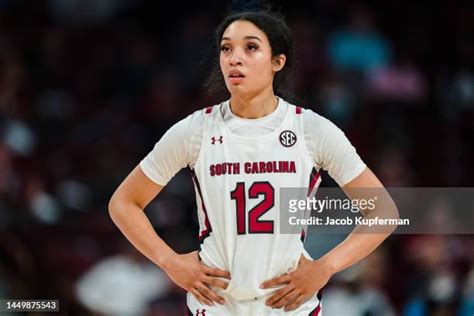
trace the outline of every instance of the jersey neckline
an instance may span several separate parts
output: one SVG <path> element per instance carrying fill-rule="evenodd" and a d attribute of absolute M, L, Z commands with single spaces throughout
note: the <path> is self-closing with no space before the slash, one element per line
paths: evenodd
<path fill-rule="evenodd" d="M 247 135 L 239 135 L 232 132 L 227 126 L 222 113 L 221 108 L 223 106 L 227 106 L 232 116 L 238 119 L 242 120 L 246 122 L 252 121 L 259 122 L 266 120 L 272 117 L 277 114 L 277 108 L 271 113 L 261 118 L 253 119 L 247 119 L 239 117 L 230 111 L 229 100 L 224 101 L 220 106 L 218 112 L 219 119 L 219 123 L 223 126 L 224 131 L 233 138 L 246 141 L 251 141 L 264 140 L 273 136 L 278 135 L 281 131 L 287 120 L 291 105 L 282 99 L 283 98 L 278 97 L 278 107 L 282 106 L 283 102 L 287 103 L 287 105 L 283 118 L 277 128 L 269 133 L 261 136 Z"/>
<path fill-rule="evenodd" d="M 281 112 L 285 111 L 281 108 L 283 108 L 283 102 L 281 98 L 277 96 L 276 96 L 278 101 L 277 103 L 277 107 L 270 113 L 262 117 L 253 119 L 244 118 L 240 117 L 234 113 L 233 112 L 230 106 L 230 99 L 225 101 L 224 100 L 223 107 L 227 108 L 225 110 L 225 112 L 226 116 L 223 115 L 221 110 L 221 115 L 224 121 L 225 122 L 227 118 L 231 118 L 239 121 L 249 123 L 253 122 L 257 122 L 260 123 L 271 119 L 281 114 L 284 116 L 286 114 Z"/>

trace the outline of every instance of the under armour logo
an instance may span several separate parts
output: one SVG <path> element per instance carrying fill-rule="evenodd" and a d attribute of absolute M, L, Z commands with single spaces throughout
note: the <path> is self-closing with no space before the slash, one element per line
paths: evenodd
<path fill-rule="evenodd" d="M 213 146 L 216 142 L 217 140 L 221 145 L 223 142 L 223 136 L 218 136 L 220 137 L 211 137 L 211 144 L 213 144 Z"/>
<path fill-rule="evenodd" d="M 196 315 L 194 316 L 206 316 L 206 309 L 196 309 Z"/>

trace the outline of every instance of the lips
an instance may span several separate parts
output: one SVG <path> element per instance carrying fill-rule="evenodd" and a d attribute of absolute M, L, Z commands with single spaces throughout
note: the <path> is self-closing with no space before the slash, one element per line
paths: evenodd
<path fill-rule="evenodd" d="M 245 77 L 243 73 L 241 71 L 237 70 L 231 70 L 229 73 L 229 78 L 243 78 Z"/>
<path fill-rule="evenodd" d="M 228 79 L 231 84 L 236 85 L 240 84 L 244 79 L 245 77 L 243 73 L 241 71 L 237 70 L 231 70 L 229 73 L 229 79 Z"/>

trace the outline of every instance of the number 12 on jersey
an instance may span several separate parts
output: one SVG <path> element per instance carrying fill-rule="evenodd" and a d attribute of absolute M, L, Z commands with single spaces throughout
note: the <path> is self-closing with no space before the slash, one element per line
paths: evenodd
<path fill-rule="evenodd" d="M 252 183 L 248 191 L 248 197 L 251 199 L 256 199 L 263 195 L 263 200 L 249 211 L 247 216 L 246 209 L 246 187 L 245 182 L 238 182 L 235 189 L 230 194 L 232 200 L 235 200 L 236 205 L 237 233 L 240 235 L 245 234 L 274 233 L 274 220 L 259 220 L 259 218 L 274 206 L 274 188 L 269 182 L 265 181 Z M 248 217 L 248 233 L 246 230 L 246 223 Z"/>

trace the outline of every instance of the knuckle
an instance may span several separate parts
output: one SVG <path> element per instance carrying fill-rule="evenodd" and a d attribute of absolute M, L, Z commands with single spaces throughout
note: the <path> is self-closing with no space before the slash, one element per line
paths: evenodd
<path fill-rule="evenodd" d="M 218 297 L 217 296 L 213 291 L 209 291 L 208 294 L 208 298 L 212 300 L 214 300 Z"/>
<path fill-rule="evenodd" d="M 214 299 L 218 296 L 212 291 L 208 290 L 207 294 L 208 294 L 209 299 Z"/>

